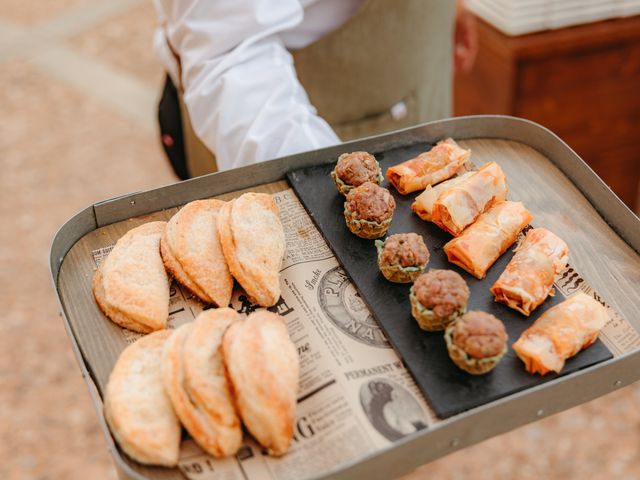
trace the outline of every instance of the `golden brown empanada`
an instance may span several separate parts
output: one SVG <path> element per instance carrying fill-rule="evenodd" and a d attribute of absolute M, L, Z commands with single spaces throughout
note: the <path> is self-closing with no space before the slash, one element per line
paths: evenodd
<path fill-rule="evenodd" d="M 223 335 L 229 326 L 239 319 L 239 315 L 230 308 L 206 310 L 199 315 L 194 322 L 185 324 L 178 328 L 165 347 L 163 362 L 163 373 L 165 388 L 180 420 L 196 442 L 207 452 L 217 458 L 235 454 L 241 445 L 242 439 L 242 432 L 240 420 L 236 412 L 225 370 L 221 349 Z"/>
<path fill-rule="evenodd" d="M 165 328 L 169 313 L 169 281 L 159 251 L 160 238 L 166 228 L 166 222 L 150 222 L 132 229 L 119 239 L 113 249 L 95 273 L 93 281 L 93 293 L 99 307 L 113 322 L 125 328 L 142 333 L 146 333 Z"/>
<path fill-rule="evenodd" d="M 271 195 L 260 193 L 246 193 L 235 200 L 224 205 L 219 213 L 218 228 L 223 251 L 231 273 L 253 300 L 260 305 L 266 307 L 275 305 L 280 297 L 280 288 L 279 273 L 285 249 L 285 238 L 277 207 Z"/>
<path fill-rule="evenodd" d="M 299 365 L 296 349 L 288 334 L 284 319 L 280 316 L 265 310 L 259 310 L 250 315 L 246 320 L 234 323 L 227 331 L 223 340 L 223 355 L 240 415 L 248 430 L 271 455 L 279 456 L 285 453 L 292 439 L 298 385 Z"/>
<path fill-rule="evenodd" d="M 164 388 L 161 369 L 162 353 L 165 343 L 172 333 L 168 330 L 160 330 L 138 340 L 123 351 L 117 361 L 109 378 L 104 399 L 104 415 L 115 439 L 125 453 L 140 463 L 173 467 L 178 462 L 181 433 L 180 424 Z"/>
<path fill-rule="evenodd" d="M 165 233 L 161 239 L 161 253 L 166 269 L 183 285 L 204 301 L 222 307 L 229 306 L 233 287 L 233 279 L 225 260 L 220 243 L 216 224 L 219 211 L 225 202 L 214 199 L 192 201 L 181 209 L 169 220 Z"/>

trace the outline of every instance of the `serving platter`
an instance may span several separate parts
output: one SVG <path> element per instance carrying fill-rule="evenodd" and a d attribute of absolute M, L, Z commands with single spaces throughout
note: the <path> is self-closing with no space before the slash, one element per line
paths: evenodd
<path fill-rule="evenodd" d="M 568 361 L 561 373 L 542 376 L 527 373 L 522 362 L 511 348 L 495 369 L 487 375 L 475 376 L 460 370 L 449 358 L 442 332 L 426 332 L 421 330 L 412 316 L 409 298 L 409 285 L 388 282 L 378 270 L 376 249 L 373 241 L 360 238 L 352 234 L 346 227 L 343 214 L 345 197 L 339 194 L 329 175 L 335 164 L 323 164 L 289 172 L 288 178 L 295 191 L 334 253 L 350 277 L 391 343 L 399 353 L 438 416 L 446 418 L 464 411 L 612 358 L 612 354 L 600 340 Z M 415 232 L 422 236 L 431 253 L 428 269 L 452 269 L 463 277 L 470 289 L 469 310 L 481 310 L 494 315 L 504 323 L 509 334 L 509 348 L 542 313 L 567 298 L 560 292 L 549 298 L 539 307 L 528 318 L 503 304 L 495 302 L 489 290 L 513 256 L 513 247 L 503 254 L 489 270 L 485 279 L 478 280 L 461 268 L 448 262 L 442 247 L 453 237 L 432 223 L 423 221 L 411 211 L 411 204 L 420 191 L 403 196 L 385 179 L 381 185 L 390 190 L 396 201 L 396 207 L 388 234 Z M 382 171 L 431 149 L 433 144 L 419 142 L 412 145 L 395 148 L 376 154 Z M 517 192 L 510 191 L 509 199 L 518 201 Z M 563 237 L 564 231 L 557 231 L 558 236 Z M 536 204 L 530 209 L 536 212 Z"/>
<path fill-rule="evenodd" d="M 52 280 L 60 301 L 61 315 L 82 374 L 86 381 L 117 469 L 122 478 L 184 479 L 179 470 L 146 467 L 131 461 L 117 448 L 104 422 L 101 395 L 114 362 L 123 347 L 121 331 L 98 313 L 90 294 L 91 270 L 80 261 L 94 237 L 106 234 L 114 242 L 127 228 L 152 219 L 169 218 L 177 206 L 199 198 L 236 196 L 243 190 L 279 191 L 287 187 L 287 173 L 303 168 L 334 163 L 339 154 L 346 151 L 365 150 L 378 155 L 400 148 L 416 146 L 421 148 L 445 137 L 453 137 L 463 146 L 473 149 L 477 165 L 495 159 L 505 171 L 513 197 L 524 202 L 534 215 L 534 224 L 546 227 L 562 236 L 571 248 L 572 269 L 566 272 L 561 285 L 564 293 L 582 289 L 609 304 L 620 316 L 615 321 L 625 327 L 607 328 L 601 338 L 615 357 L 445 418 L 438 418 L 425 429 L 420 430 L 368 455 L 356 456 L 329 469 L 313 472 L 312 478 L 391 478 L 401 475 L 422 464 L 482 440 L 587 401 L 640 379 L 640 344 L 637 333 L 640 321 L 640 221 L 566 144 L 548 130 L 530 121 L 502 116 L 478 116 L 443 120 L 337 146 L 282 158 L 245 168 L 209 175 L 144 192 L 135 193 L 95 204 L 78 213 L 61 227 L 52 244 L 50 258 Z M 337 220 L 334 225 L 344 229 L 343 220 Z"/>

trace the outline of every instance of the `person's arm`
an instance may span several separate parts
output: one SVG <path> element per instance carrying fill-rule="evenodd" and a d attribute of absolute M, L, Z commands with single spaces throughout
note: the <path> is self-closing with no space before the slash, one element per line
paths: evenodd
<path fill-rule="evenodd" d="M 299 0 L 215 0 L 159 0 L 166 22 L 164 26 L 170 45 L 179 57 L 181 64 L 181 82 L 184 89 L 184 98 L 195 132 L 210 150 L 215 153 L 219 169 L 224 170 L 258 162 L 284 155 L 339 143 L 339 139 L 328 124 L 317 115 L 296 75 L 292 58 L 277 33 L 297 26 L 302 20 L 304 12 Z"/>

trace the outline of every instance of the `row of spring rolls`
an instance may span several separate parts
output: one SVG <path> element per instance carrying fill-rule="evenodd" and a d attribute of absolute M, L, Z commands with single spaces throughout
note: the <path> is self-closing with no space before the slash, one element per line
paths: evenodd
<path fill-rule="evenodd" d="M 418 183 L 425 189 L 412 204 L 412 209 L 420 218 L 434 223 L 455 237 L 444 246 L 448 260 L 480 279 L 484 278 L 488 269 L 516 240 L 520 233 L 533 218 L 521 202 L 506 201 L 508 189 L 505 174 L 497 163 L 489 162 L 476 171 L 461 173 L 457 163 L 463 155 L 468 159 L 471 151 L 461 149 L 449 138 L 446 149 L 432 149 L 430 158 L 425 154 L 388 170 L 387 176 L 400 192 L 405 193 L 397 185 L 413 185 L 414 192 Z M 605 307 L 584 293 L 577 293 L 546 312 L 525 331 L 513 347 L 529 372 L 544 374 L 550 371 L 559 372 L 567 359 L 593 343 L 609 317 Z M 554 278 L 566 267 L 569 249 L 564 241 L 545 228 L 530 229 L 517 248 L 514 256 L 491 289 L 496 300 L 528 316 L 553 293 Z M 457 173 L 455 177 L 443 181 L 442 175 L 425 185 L 425 177 L 402 182 L 397 175 L 403 171 L 427 171 L 436 164 L 438 172 L 449 171 L 449 177 Z M 448 161 L 451 165 L 448 170 L 442 166 Z M 424 166 L 431 161 L 432 167 Z"/>

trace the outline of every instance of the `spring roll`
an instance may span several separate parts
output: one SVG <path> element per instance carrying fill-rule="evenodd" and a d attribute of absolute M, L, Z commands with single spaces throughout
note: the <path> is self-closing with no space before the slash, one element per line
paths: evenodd
<path fill-rule="evenodd" d="M 426 221 L 432 221 L 432 211 L 433 205 L 441 192 L 459 183 L 474 174 L 476 172 L 468 171 L 463 174 L 438 184 L 435 186 L 427 186 L 423 193 L 417 196 L 411 207 L 414 212 L 422 219 Z"/>
<path fill-rule="evenodd" d="M 496 204 L 483 214 L 459 236 L 445 244 L 444 249 L 449 261 L 463 268 L 478 279 L 484 278 L 488 269 L 515 241 L 519 232 L 531 221 L 533 215 L 519 202 L 505 201 Z"/>
<path fill-rule="evenodd" d="M 471 154 L 471 150 L 461 149 L 453 139 L 449 138 L 440 142 L 429 151 L 421 154 L 419 156 L 389 168 L 386 172 L 386 176 L 393 186 L 402 194 L 406 194 L 423 189 L 430 185 L 436 184 L 451 177 L 463 168 Z"/>
<path fill-rule="evenodd" d="M 491 289 L 496 301 L 501 302 L 527 316 L 545 300 L 552 292 L 555 276 L 565 268 L 568 258 L 569 249 L 564 241 L 548 230 L 543 228 L 536 228 L 529 231 L 523 241 L 518 247 L 514 256 L 507 266 L 505 270 L 494 284 Z"/>
<path fill-rule="evenodd" d="M 468 178 L 441 192 L 434 203 L 432 209 L 432 221 L 446 231 L 455 236 L 460 235 L 465 228 L 473 223 L 479 215 L 486 211 L 495 203 L 506 200 L 508 188 L 505 175 L 500 166 L 494 162 L 489 162 Z"/>
<path fill-rule="evenodd" d="M 518 356 L 525 364 L 526 370 L 530 373 L 537 373 L 544 375 L 550 371 L 561 372 L 566 360 L 594 343 L 600 331 L 609 319 L 607 309 L 597 301 L 583 292 L 579 292 L 542 314 L 520 337 L 512 346 Z"/>

